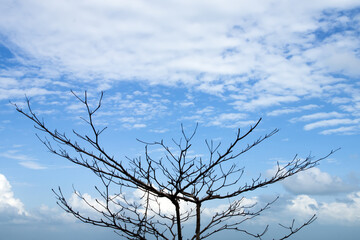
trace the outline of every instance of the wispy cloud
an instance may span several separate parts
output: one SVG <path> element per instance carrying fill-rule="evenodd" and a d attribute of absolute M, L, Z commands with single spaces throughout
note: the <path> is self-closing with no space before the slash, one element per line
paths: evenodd
<path fill-rule="evenodd" d="M 40 170 L 47 169 L 47 167 L 43 166 L 40 164 L 36 162 L 32 161 L 23 161 L 19 162 L 20 165 L 26 168 L 34 170 Z"/>
<path fill-rule="evenodd" d="M 235 108 L 235 109 L 240 110 L 254 111 L 260 109 L 258 108 L 263 108 L 273 106 L 275 105 L 278 106 L 284 103 L 295 102 L 299 101 L 300 99 L 299 97 L 295 96 L 286 96 L 272 95 L 268 94 L 266 95 L 261 95 L 255 99 L 247 100 L 249 101 L 235 101 L 233 104 Z"/>
<path fill-rule="evenodd" d="M 48 89 L 33 87 L 29 87 L 31 88 L 26 88 L 18 89 L 14 88 L 6 89 L 1 89 L 0 87 L 0 100 L 7 100 L 17 98 L 23 98 L 26 96 L 30 97 L 34 96 L 38 96 L 49 95 L 58 94 L 58 92 L 52 91 L 46 90 Z"/>
<path fill-rule="evenodd" d="M 121 125 L 125 128 L 130 129 L 137 129 L 144 128 L 148 125 L 141 123 L 136 123 L 134 124 L 125 124 Z"/>
<path fill-rule="evenodd" d="M 325 130 L 320 132 L 320 134 L 324 135 L 337 134 L 350 135 L 355 134 L 359 132 L 360 128 L 359 126 L 350 126 L 348 127 L 342 127 L 331 129 Z"/>
<path fill-rule="evenodd" d="M 346 119 L 342 118 L 344 119 L 335 119 L 323 120 L 308 124 L 307 123 L 304 127 L 305 130 L 311 130 L 317 128 L 330 127 L 332 126 L 343 125 L 358 124 L 360 121 L 360 119 Z"/>
<path fill-rule="evenodd" d="M 19 154 L 19 150 L 7 150 L 7 151 L 0 153 L 0 156 L 3 157 L 10 159 L 18 160 L 23 161 L 32 161 L 36 160 L 36 159 L 30 156 L 22 154 Z"/>
<path fill-rule="evenodd" d="M 319 119 L 334 118 L 341 118 L 346 116 L 346 114 L 337 112 L 319 112 L 317 113 L 312 114 L 301 116 L 302 117 L 293 118 L 290 120 L 291 122 L 306 121 L 310 121 Z"/>
<path fill-rule="evenodd" d="M 269 116 L 277 116 L 285 114 L 295 113 L 300 112 L 304 110 L 309 110 L 319 108 L 319 106 L 314 104 L 310 104 L 308 105 L 296 107 L 289 107 L 275 110 L 268 113 L 266 114 Z"/>
<path fill-rule="evenodd" d="M 20 165 L 26 168 L 34 170 L 40 170 L 47 169 L 47 167 L 42 165 L 41 164 L 37 162 L 37 159 L 27 155 L 17 153 L 20 151 L 17 149 L 13 150 L 10 150 L 0 153 L 0 157 L 2 157 L 10 159 L 18 160 Z"/>
<path fill-rule="evenodd" d="M 247 114 L 239 113 L 223 113 L 216 116 L 215 115 L 211 121 L 206 125 L 210 126 L 214 126 L 233 127 L 239 127 L 244 125 L 249 125 L 254 122 L 248 123 L 250 122 L 246 121 L 243 120 L 247 118 Z M 244 121 L 239 121 L 242 120 Z"/>
<path fill-rule="evenodd" d="M 150 132 L 158 133 L 162 134 L 160 133 L 165 133 L 169 131 L 169 129 L 151 129 Z"/>

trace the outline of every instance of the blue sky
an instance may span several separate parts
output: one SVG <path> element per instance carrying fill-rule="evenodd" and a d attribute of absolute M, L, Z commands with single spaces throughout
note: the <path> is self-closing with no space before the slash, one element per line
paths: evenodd
<path fill-rule="evenodd" d="M 228 145 L 235 136 L 237 127 L 246 129 L 261 116 L 262 121 L 249 142 L 277 127 L 281 131 L 242 158 L 248 176 L 257 177 L 258 173 L 269 174 L 277 162 L 289 161 L 297 154 L 302 157 L 312 155 L 320 157 L 341 146 L 340 150 L 322 162 L 319 166 L 276 185 L 244 196 L 250 201 L 262 203 L 278 194 L 281 198 L 273 207 L 248 228 L 270 223 L 276 233 L 277 223 L 289 224 L 294 217 L 299 223 L 316 212 L 319 220 L 292 239 L 351 239 L 357 239 L 360 233 L 360 152 L 359 148 L 360 120 L 360 4 L 357 0 L 251 1 L 110 1 L 80 1 L 0 0 L 0 232 L 9 240 L 28 239 L 97 239 L 104 234 L 109 240 L 118 238 L 112 231 L 77 223 L 57 206 L 51 189 L 60 186 L 75 206 L 86 211 L 72 194 L 72 185 L 92 199 L 96 198 L 93 186 L 99 182 L 88 172 L 50 154 L 35 136 L 36 131 L 31 123 L 15 111 L 9 100 L 23 106 L 25 94 L 31 98 L 34 111 L 46 120 L 48 125 L 64 132 L 75 128 L 85 132 L 87 128 L 79 117 L 84 115 L 84 109 L 70 93 L 70 88 L 81 95 L 86 90 L 94 103 L 101 91 L 105 91 L 103 106 L 95 120 L 99 126 L 109 126 L 102 138 L 103 144 L 116 158 L 135 157 L 143 154 L 143 146 L 136 138 L 150 141 L 164 139 L 169 141 L 180 136 L 180 123 L 189 131 L 199 122 L 192 155 L 206 156 L 204 139 L 214 139 Z M 229 239 L 235 236 L 229 232 Z"/>

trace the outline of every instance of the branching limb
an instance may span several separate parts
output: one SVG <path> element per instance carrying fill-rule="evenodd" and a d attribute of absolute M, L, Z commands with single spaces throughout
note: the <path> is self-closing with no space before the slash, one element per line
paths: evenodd
<path fill-rule="evenodd" d="M 273 201 L 268 203 L 256 210 L 255 205 L 243 206 L 242 201 L 244 194 L 273 184 L 318 165 L 318 163 L 338 150 L 332 151 L 324 157 L 316 159 L 310 156 L 304 159 L 295 157 L 285 165 L 278 164 L 276 169 L 272 176 L 268 178 L 256 177 L 249 182 L 239 186 L 240 180 L 243 176 L 245 169 L 241 164 L 240 157 L 265 140 L 277 133 L 278 129 L 274 130 L 242 148 L 240 143 L 252 133 L 261 122 L 261 118 L 248 130 L 243 133 L 238 129 L 235 138 L 225 150 L 220 150 L 221 142 L 215 145 L 213 141 L 204 140 L 208 151 L 207 157 L 191 157 L 190 153 L 197 130 L 198 124 L 190 134 L 186 133 L 182 124 L 181 129 L 182 136 L 179 141 L 172 139 L 171 145 L 167 145 L 163 140 L 152 142 L 139 141 L 145 145 L 145 157 L 125 158 L 124 162 L 116 159 L 102 146 L 100 136 L 107 128 L 97 128 L 94 119 L 96 114 L 102 106 L 103 92 L 94 106 L 89 101 L 87 91 L 83 97 L 71 91 L 75 98 L 83 104 L 86 110 L 86 118 L 81 118 L 88 126 L 89 134 L 84 134 L 74 129 L 71 138 L 65 133 L 61 133 L 56 129 L 50 129 L 43 119 L 39 118 L 31 108 L 30 99 L 26 97 L 27 111 L 14 104 L 17 111 L 32 121 L 37 129 L 46 135 L 44 138 L 37 136 L 50 152 L 75 164 L 87 168 L 99 178 L 102 187 L 95 187 L 100 198 L 90 199 L 74 189 L 75 194 L 94 215 L 90 216 L 73 208 L 64 196 L 60 188 L 53 191 L 61 208 L 83 222 L 98 226 L 114 229 L 116 233 L 127 239 L 144 239 L 180 240 L 184 238 L 183 223 L 195 218 L 195 234 L 191 239 L 205 239 L 217 233 L 228 230 L 239 232 L 258 239 L 262 239 L 268 229 L 268 225 L 259 233 L 252 233 L 240 227 L 242 223 L 256 217 L 269 208 Z M 230 200 L 226 208 L 205 219 L 202 213 L 205 203 L 209 201 Z M 299 227 L 295 227 L 295 220 L 288 226 L 280 225 L 290 232 L 279 240 L 288 238 L 306 226 L 314 222 L 316 218 L 315 215 Z M 160 146 L 164 152 L 164 156 L 159 158 L 151 156 L 148 148 L 152 146 Z M 172 205 L 174 212 L 165 211 L 161 203 L 164 198 Z M 125 194 L 135 191 L 141 191 L 141 195 L 135 200 Z M 179 209 L 182 202 L 195 206 L 188 209 Z"/>

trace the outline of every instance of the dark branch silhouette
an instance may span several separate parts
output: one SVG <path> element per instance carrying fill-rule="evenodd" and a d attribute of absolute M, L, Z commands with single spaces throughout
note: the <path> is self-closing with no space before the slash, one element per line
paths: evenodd
<path fill-rule="evenodd" d="M 208 156 L 205 160 L 200 157 L 189 157 L 188 153 L 192 146 L 191 142 L 197 131 L 197 126 L 191 134 L 187 134 L 181 124 L 182 137 L 179 141 L 173 140 L 175 150 L 163 141 L 147 142 L 139 140 L 145 147 L 145 158 L 128 158 L 120 161 L 108 153 L 100 141 L 100 136 L 106 128 L 99 129 L 95 126 L 93 118 L 95 113 L 101 108 L 103 92 L 96 106 L 91 109 L 86 91 L 83 98 L 72 92 L 75 97 L 83 104 L 87 112 L 87 118 L 82 118 L 90 128 L 90 134 L 83 134 L 73 129 L 73 134 L 78 140 L 71 139 L 66 133 L 62 133 L 55 129 L 49 129 L 44 120 L 39 118 L 33 111 L 30 104 L 30 100 L 26 98 L 28 111 L 25 111 L 15 104 L 16 110 L 34 122 L 35 128 L 45 133 L 48 138 L 38 137 L 50 152 L 92 171 L 101 180 L 102 188 L 95 187 L 100 197 L 93 202 L 74 189 L 75 194 L 95 213 L 91 216 L 74 209 L 64 196 L 60 187 L 53 191 L 58 199 L 58 205 L 82 222 L 113 229 L 121 236 L 127 239 L 205 239 L 217 233 L 228 230 L 236 231 L 254 238 L 262 239 L 270 226 L 266 226 L 260 233 L 252 233 L 241 227 L 243 223 L 258 216 L 275 202 L 277 198 L 263 206 L 248 205 L 243 204 L 244 194 L 275 183 L 315 166 L 335 151 L 331 151 L 327 156 L 317 159 L 309 156 L 302 160 L 296 156 L 285 165 L 278 164 L 275 173 L 269 178 L 257 177 L 248 183 L 239 185 L 245 169 L 239 165 L 239 157 L 276 133 L 278 129 L 273 130 L 242 149 L 238 146 L 260 124 L 261 118 L 248 130 L 243 133 L 238 129 L 235 139 L 224 151 L 220 151 L 220 143 L 216 144 L 212 141 L 205 141 L 208 151 Z M 228 198 L 228 204 L 226 208 L 215 212 L 209 217 L 203 216 L 204 204 L 211 201 L 220 201 Z M 286 239 L 314 221 L 317 217 L 313 215 L 309 220 L 298 227 L 294 227 L 294 220 L 290 226 L 279 225 L 289 232 L 279 239 Z M 151 146 L 160 146 L 165 153 L 163 158 L 157 159 L 153 158 L 147 149 Z M 195 221 L 195 232 L 190 236 L 184 237 L 183 223 L 188 221 Z M 126 193 L 140 191 L 139 197 L 136 201 Z M 172 210 L 164 209 L 164 201 L 171 204 Z M 191 207 L 181 207 L 183 203 Z M 86 143 L 81 145 L 80 141 Z"/>

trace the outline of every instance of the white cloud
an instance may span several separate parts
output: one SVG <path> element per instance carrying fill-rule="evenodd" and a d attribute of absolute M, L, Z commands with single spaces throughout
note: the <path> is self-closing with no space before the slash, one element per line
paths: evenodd
<path fill-rule="evenodd" d="M 321 224 L 336 223 L 343 225 L 356 225 L 360 224 L 360 192 L 352 192 L 342 199 L 331 200 L 327 199 L 318 200 L 308 195 L 304 194 L 298 195 L 286 201 L 280 201 L 281 205 L 276 204 L 265 213 L 264 217 L 260 217 L 257 221 L 267 223 L 280 221 L 284 218 L 295 218 L 300 221 L 305 220 L 315 214 L 317 215 Z M 155 212 L 159 212 L 159 206 L 162 214 L 171 215 L 175 215 L 175 210 L 173 205 L 168 199 L 151 197 L 150 206 Z M 100 216 L 102 215 L 96 215 L 97 213 L 75 194 L 72 194 L 68 201 L 75 211 L 79 211 L 83 214 L 87 214 L 92 217 Z M 255 204 L 260 207 L 267 202 L 274 200 L 274 197 L 260 199 L 257 197 L 243 198 L 241 203 L 243 207 L 251 206 Z M 202 212 L 205 217 L 210 217 L 217 213 L 224 211 L 230 205 L 219 203 L 216 207 L 205 205 Z M 125 194 L 128 203 L 133 203 L 145 205 L 145 201 L 142 197 L 144 192 L 140 190 L 135 190 L 134 192 Z M 101 210 L 104 208 L 98 203 L 104 204 L 102 200 L 97 199 L 86 193 L 81 195 L 92 205 Z M 195 207 L 193 205 L 180 201 L 180 208 L 182 212 L 189 211 Z M 71 217 L 65 215 L 53 220 L 71 221 Z M 114 210 L 119 210 L 118 206 L 113 204 L 109 207 Z M 118 197 L 118 201 L 125 203 L 122 199 Z M 44 218 L 46 211 L 41 211 Z M 45 205 L 43 208 L 48 209 Z M 276 211 L 275 216 L 273 211 Z M 186 223 L 191 223 L 191 221 Z"/>
<path fill-rule="evenodd" d="M 31 212 L 31 216 L 28 220 L 32 222 L 32 223 L 37 221 L 41 223 L 42 224 L 46 223 L 47 224 L 52 224 L 57 223 L 55 224 L 64 223 L 68 223 L 72 224 L 76 223 L 76 218 L 70 214 L 65 212 L 60 208 L 58 207 L 54 207 L 52 208 L 46 205 L 42 204 Z"/>
<path fill-rule="evenodd" d="M 123 117 L 119 119 L 120 122 L 129 123 L 133 123 L 139 120 L 133 117 Z"/>
<path fill-rule="evenodd" d="M 169 115 L 170 113 L 169 109 L 172 103 L 162 95 L 150 94 L 145 92 L 136 91 L 132 94 L 120 94 L 122 93 L 109 94 L 105 92 L 102 102 L 101 108 L 93 118 L 95 125 L 110 126 L 114 126 L 119 130 L 119 122 L 121 123 L 120 127 L 127 129 L 137 129 L 149 126 L 148 122 L 154 119 L 158 119 L 163 116 Z M 77 102 L 73 96 L 72 103 L 68 103 L 65 109 L 69 112 L 67 113 L 77 115 L 73 118 L 77 120 L 84 125 L 84 121 L 78 117 L 79 112 L 84 112 L 86 108 L 83 103 Z M 98 99 L 99 95 L 92 91 L 92 95 L 88 93 L 88 99 L 91 109 L 98 105 Z M 83 92 L 78 94 L 82 96 Z M 86 119 L 88 116 L 82 116 Z"/>
<path fill-rule="evenodd" d="M 18 199 L 14 197 L 14 192 L 13 194 L 12 188 L 9 182 L 3 174 L 0 174 L 0 213 L 3 215 L 7 214 L 11 214 L 16 217 L 16 215 L 27 216 L 28 214 L 25 209 L 23 203 Z"/>
<path fill-rule="evenodd" d="M 346 98 L 342 97 L 342 98 L 340 97 L 336 97 L 330 100 L 333 104 L 343 104 L 351 102 L 351 98 Z"/>
<path fill-rule="evenodd" d="M 234 105 L 236 109 L 242 111 L 240 110 L 254 111 L 260 108 L 269 107 L 275 105 L 280 105 L 284 103 L 295 102 L 300 101 L 299 97 L 295 96 L 286 96 L 272 95 L 268 94 L 266 95 L 261 95 L 257 98 L 249 101 L 236 101 L 235 100 Z"/>
<path fill-rule="evenodd" d="M 2 86 L 4 88 L 14 87 L 15 86 L 19 84 L 19 83 L 16 79 L 7 77 L 0 77 L 0 86 Z"/>
<path fill-rule="evenodd" d="M 338 128 L 325 130 L 320 132 L 320 134 L 325 135 L 336 134 L 340 134 L 349 135 L 354 134 L 359 132 L 359 127 L 357 126 L 352 126 L 348 127 L 340 127 Z"/>
<path fill-rule="evenodd" d="M 242 112 L 255 112 L 267 108 L 276 109 L 267 113 L 268 117 L 310 110 L 320 105 L 311 104 L 297 108 L 285 106 L 316 98 L 349 113 L 344 115 L 338 111 L 306 115 L 290 121 L 308 121 L 318 119 L 330 119 L 305 125 L 304 130 L 337 126 L 333 129 L 326 129 L 319 134 L 353 134 L 354 123 L 346 122 L 345 118 L 360 116 L 360 106 L 355 79 L 359 76 L 358 31 L 359 21 L 347 11 L 360 5 L 357 1 L 298 1 L 295 8 L 288 1 L 274 1 L 258 0 L 250 2 L 226 0 L 222 2 L 214 1 L 169 1 L 164 4 L 157 1 L 150 3 L 143 0 L 127 2 L 105 1 L 101 4 L 91 1 L 57 1 L 51 4 L 45 1 L 32 0 L 14 3 L 9 0 L 4 0 L 0 12 L 0 36 L 5 36 L 0 42 L 13 53 L 15 62 L 20 63 L 0 70 L 0 99 L 21 98 L 26 94 L 30 96 L 43 96 L 60 95 L 62 89 L 71 87 L 89 89 L 93 91 L 110 90 L 119 86 L 120 81 L 135 81 L 146 86 L 162 85 L 185 88 L 191 92 L 202 92 L 213 95 L 232 108 Z M 128 96 L 118 95 L 109 101 L 114 108 L 98 115 L 116 116 L 105 123 L 111 124 L 113 120 L 126 117 L 133 118 L 134 122 L 126 122 L 121 126 L 128 129 L 140 129 L 151 125 L 149 121 L 162 115 L 173 114 L 178 110 L 162 99 L 149 98 L 147 102 L 143 97 L 157 94 L 150 90 L 138 91 L 131 90 Z M 207 123 L 211 126 L 237 128 L 254 123 L 245 117 L 240 119 L 216 119 L 210 114 L 219 110 L 213 107 L 189 116 L 182 116 L 180 120 L 190 120 Z M 196 97 L 185 99 L 178 104 L 184 107 L 199 107 Z M 65 104 L 71 114 L 84 109 L 76 104 Z"/>
<path fill-rule="evenodd" d="M 74 208 L 77 211 L 89 213 L 95 213 L 94 209 L 88 205 L 85 201 L 80 198 L 77 194 L 81 194 L 79 193 L 72 193 L 72 194 L 68 201 L 70 206 Z M 102 206 L 105 206 L 103 201 L 100 199 L 93 198 L 90 194 L 86 193 L 80 195 L 91 205 L 95 207 L 100 211 L 105 211 L 106 213 L 106 209 Z"/>
<path fill-rule="evenodd" d="M 25 95 L 29 97 L 47 95 L 58 94 L 59 92 L 54 91 L 50 91 L 43 88 L 31 87 L 32 88 L 28 88 L 18 89 L 19 88 L 4 89 L 0 88 L 0 100 L 7 100 L 17 98 L 23 98 L 26 96 Z"/>
<path fill-rule="evenodd" d="M 151 195 L 150 194 L 149 208 L 153 210 L 148 212 L 148 214 L 152 215 L 159 212 L 162 214 L 169 216 L 175 216 L 175 208 L 173 204 L 169 199 L 165 198 L 157 198 Z M 114 198 L 112 202 L 119 202 L 126 205 L 131 204 L 139 204 L 142 206 L 146 206 L 146 201 L 144 197 L 144 191 L 138 189 L 132 192 L 123 193 L 121 197 Z M 73 193 L 69 199 L 69 205 L 72 206 L 75 211 L 78 211 L 82 214 L 87 214 L 90 216 L 97 217 L 96 212 L 86 203 L 74 193 Z M 225 203 L 214 206 L 213 203 L 210 207 L 207 203 L 205 206 L 202 206 L 202 212 L 204 215 L 204 217 L 211 217 L 220 212 L 225 211 L 229 207 L 229 203 Z M 97 199 L 93 197 L 88 193 L 80 194 L 89 204 L 94 206 L 100 211 L 107 211 L 101 205 L 105 206 L 103 199 Z M 181 213 L 184 213 L 194 211 L 195 205 L 184 201 L 180 201 L 180 209 Z M 258 203 L 258 197 L 246 198 L 245 197 L 241 200 L 241 204 L 244 208 L 252 206 Z M 117 210 L 121 209 L 116 204 L 110 203 L 109 208 L 113 210 Z M 144 207 L 137 210 L 141 212 L 145 211 Z M 192 221 L 188 221 L 184 224 L 192 224 Z M 125 203 L 122 197 L 127 198 Z"/>
<path fill-rule="evenodd" d="M 164 133 L 165 133 L 169 131 L 169 129 L 151 129 L 148 131 L 156 133 L 161 133 L 159 134 Z"/>
<path fill-rule="evenodd" d="M 360 192 L 354 192 L 349 194 L 345 200 L 346 201 L 340 201 L 328 203 L 325 202 L 320 205 L 319 213 L 319 217 L 322 222 L 334 222 L 342 224 L 346 224 L 355 225 L 360 224 Z"/>
<path fill-rule="evenodd" d="M 40 164 L 41 163 L 35 162 L 38 160 L 30 156 L 22 154 L 18 154 L 19 150 L 15 149 L 12 150 L 9 150 L 5 152 L 0 153 L 0 156 L 3 157 L 10 159 L 19 160 L 19 164 L 24 167 L 27 168 L 35 170 L 38 170 L 47 169 L 47 167 Z"/>
<path fill-rule="evenodd" d="M 131 127 L 134 128 L 145 128 L 146 126 L 146 124 L 138 123 L 139 124 L 135 124 Z"/>
<path fill-rule="evenodd" d="M 307 217 L 313 215 L 317 212 L 318 206 L 318 204 L 316 200 L 306 195 L 300 195 L 291 200 L 289 205 L 287 205 L 287 209 L 291 212 L 295 212 L 296 214 L 301 216 L 303 217 Z"/>
<path fill-rule="evenodd" d="M 247 120 L 247 114 L 241 113 L 223 113 L 216 116 L 216 115 L 211 117 L 208 121 L 207 126 L 217 126 L 229 128 L 237 128 L 246 126 L 246 127 L 251 125 L 255 123 L 257 121 L 251 120 Z"/>
<path fill-rule="evenodd" d="M 208 115 L 214 112 L 214 107 L 212 106 L 208 106 L 202 109 L 197 110 L 197 111 L 196 113 L 201 115 L 205 114 L 203 115 Z"/>
<path fill-rule="evenodd" d="M 117 211 L 121 209 L 118 205 L 114 203 L 118 202 L 125 205 L 132 204 L 141 204 L 142 206 L 146 206 L 146 202 L 144 198 L 144 191 L 138 189 L 132 192 L 124 193 L 123 192 L 122 196 L 112 196 L 112 201 L 108 207 L 113 211 Z M 156 198 L 150 194 L 149 206 L 156 212 L 161 211 L 162 214 L 171 215 L 175 215 L 175 208 L 171 201 L 165 198 Z M 74 192 L 69 199 L 69 205 L 76 211 L 78 211 L 82 214 L 87 214 L 94 217 L 103 217 L 91 207 Z M 94 197 L 87 193 L 80 194 L 90 205 L 94 206 L 97 210 L 107 212 L 107 211 L 103 206 L 107 205 L 105 204 L 104 199 L 100 198 L 100 199 Z M 183 201 L 180 201 L 180 207 L 182 213 L 191 209 L 191 205 Z M 144 208 L 138 210 L 139 212 L 145 211 Z M 127 202 L 124 202 L 123 196 L 125 197 Z M 155 214 L 150 211 L 149 214 Z"/>
<path fill-rule="evenodd" d="M 180 120 L 189 120 L 189 121 L 201 123 L 206 122 L 210 122 L 214 119 L 212 119 L 215 113 L 215 108 L 212 106 L 207 106 L 207 107 L 196 110 L 196 112 L 191 114 L 191 115 L 181 117 Z"/>
<path fill-rule="evenodd" d="M 306 51 L 305 56 L 312 60 L 313 59 L 324 59 L 316 62 L 317 67 L 322 68 L 331 72 L 345 72 L 352 77 L 357 77 L 360 75 L 360 71 L 358 67 L 357 67 L 360 63 L 360 59 L 356 56 L 356 52 L 348 50 L 354 49 L 355 45 L 359 43 L 357 37 L 350 32 L 346 32 L 345 34 L 335 34 L 331 36 L 322 44 L 310 50 Z"/>
<path fill-rule="evenodd" d="M 3 157 L 10 159 L 18 160 L 23 161 L 32 161 L 36 160 L 36 159 L 30 156 L 22 154 L 18 154 L 19 150 L 13 149 L 15 150 L 8 150 L 5 152 L 0 153 L 0 156 Z"/>
<path fill-rule="evenodd" d="M 321 97 L 329 91 L 328 86 L 345 80 L 329 76 L 329 73 L 338 73 L 348 76 L 359 76 L 359 58 L 356 54 L 359 43 L 355 29 L 333 34 L 332 28 L 357 22 L 349 16 L 343 16 L 337 12 L 359 6 L 358 1 L 302 1 L 297 3 L 296 8 L 287 1 L 269 1 L 259 0 L 251 2 L 237 1 L 174 1 L 161 2 L 133 1 L 127 2 L 105 1 L 100 4 L 93 1 L 57 1 L 50 4 L 45 1 L 32 0 L 14 3 L 9 0 L 4 0 L 0 14 L 0 32 L 7 38 L 6 45 L 25 66 L 13 80 L 6 80 L 6 89 L 0 89 L 2 98 L 19 97 L 21 93 L 30 91 L 34 94 L 55 94 L 45 87 L 35 89 L 15 87 L 10 81 L 17 81 L 28 72 L 37 72 L 43 79 L 56 78 L 65 74 L 69 83 L 80 82 L 93 85 L 100 90 L 108 89 L 116 85 L 113 81 L 126 80 L 144 81 L 148 83 L 176 86 L 180 85 L 219 96 L 242 95 L 244 99 L 235 103 L 236 109 L 249 110 L 300 101 L 303 97 Z M 324 39 L 318 39 L 315 32 L 319 29 L 330 35 Z M 8 73 L 2 73 L 0 77 L 11 79 Z M 330 9 L 334 14 L 323 14 L 323 11 Z"/>
<path fill-rule="evenodd" d="M 32 161 L 22 161 L 18 163 L 24 167 L 35 170 L 40 170 L 47 169 L 47 167 L 43 166 L 40 164 L 36 162 Z"/>
<path fill-rule="evenodd" d="M 349 192 L 355 189 L 357 187 L 343 182 L 340 177 L 332 176 L 326 172 L 322 172 L 319 168 L 314 167 L 303 172 L 301 172 L 293 176 L 286 179 L 282 183 L 286 190 L 292 193 L 297 194 L 310 194 L 321 195 L 328 194 L 328 195 L 345 192 Z"/>
<path fill-rule="evenodd" d="M 229 206 L 230 202 L 226 204 L 220 204 L 215 207 L 204 207 L 203 212 L 203 214 L 207 217 L 211 217 L 218 213 L 220 213 L 227 210 Z M 259 201 L 257 197 L 254 197 L 250 198 L 242 198 L 241 202 L 241 206 L 245 208 L 248 207 L 250 207 L 256 205 Z"/>
<path fill-rule="evenodd" d="M 334 111 L 332 112 L 320 112 L 312 114 L 306 115 L 300 117 L 294 118 L 290 120 L 291 122 L 306 121 L 310 121 L 319 119 L 332 118 L 341 118 L 346 116 L 346 114 L 340 113 Z"/>
<path fill-rule="evenodd" d="M 269 116 L 277 116 L 285 114 L 294 113 L 300 112 L 304 110 L 309 110 L 314 109 L 319 107 L 319 106 L 314 104 L 311 104 L 303 106 L 289 108 L 277 109 L 266 114 Z"/>
<path fill-rule="evenodd" d="M 86 108 L 84 104 L 80 102 L 75 102 L 77 103 L 73 103 L 67 106 L 66 109 L 69 112 L 74 112 L 78 113 L 85 112 Z"/>
<path fill-rule="evenodd" d="M 183 107 L 193 106 L 194 104 L 194 102 L 186 101 L 185 102 L 181 102 L 180 105 Z"/>
<path fill-rule="evenodd" d="M 223 113 L 219 115 L 218 119 L 221 121 L 225 121 L 230 120 L 228 121 L 233 121 L 246 118 L 247 114 L 239 113 Z"/>
<path fill-rule="evenodd" d="M 295 214 L 302 218 L 306 218 L 316 213 L 319 219 L 318 220 L 319 223 L 324 224 L 351 225 L 360 225 L 360 192 L 354 192 L 346 196 L 346 198 L 342 200 L 338 200 L 330 202 L 323 201 L 319 201 L 306 195 L 300 195 L 291 200 L 290 203 L 286 206 L 287 214 Z"/>
<path fill-rule="evenodd" d="M 224 85 L 222 84 L 211 84 L 204 82 L 206 83 L 201 83 L 197 88 L 197 89 L 210 94 L 220 94 L 224 92 Z"/>
<path fill-rule="evenodd" d="M 333 126 L 342 125 L 358 124 L 360 120 L 358 119 L 331 119 L 327 120 L 323 120 L 308 124 L 307 123 L 304 127 L 304 129 L 308 131 L 316 128 L 329 127 Z"/>
<path fill-rule="evenodd" d="M 161 213 L 169 215 L 175 215 L 175 208 L 171 201 L 165 198 L 155 198 L 154 196 L 150 196 L 150 201 L 149 203 L 151 208 L 156 212 L 161 211 Z M 146 205 L 145 199 L 141 199 L 144 195 L 144 191 L 138 189 L 133 192 L 133 196 L 135 197 L 134 201 L 136 201 L 144 206 Z M 180 201 L 180 206 L 181 212 L 184 212 L 190 209 L 188 204 L 183 201 Z"/>

